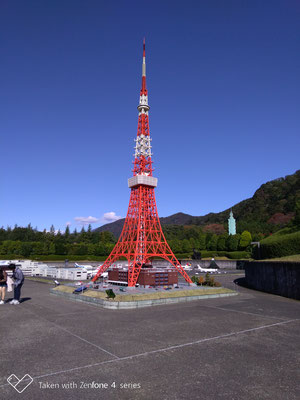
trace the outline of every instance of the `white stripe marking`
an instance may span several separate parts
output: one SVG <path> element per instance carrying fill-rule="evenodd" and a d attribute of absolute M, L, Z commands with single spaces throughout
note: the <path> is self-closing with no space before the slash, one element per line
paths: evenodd
<path fill-rule="evenodd" d="M 223 311 L 227 311 L 240 313 L 249 315 L 256 316 L 263 318 L 274 319 L 285 321 L 286 321 L 286 319 L 278 317 L 265 315 L 264 314 L 260 314 L 244 311 L 237 310 L 233 309 L 224 308 L 222 307 L 210 306 L 202 305 L 202 306 L 207 308 L 218 309 Z"/>
<path fill-rule="evenodd" d="M 271 327 L 288 324 L 292 322 L 299 321 L 299 319 L 295 319 L 276 323 L 248 329 L 217 336 L 196 341 L 168 347 L 151 351 L 124 357 L 122 357 L 88 365 L 76 367 L 69 369 L 54 372 L 33 377 L 33 379 L 38 379 L 56 375 L 75 371 L 79 370 L 98 366 L 110 363 L 118 362 L 136 358 L 149 355 L 176 349 L 192 346 L 196 344 L 200 344 L 206 342 L 225 338 L 237 335 L 246 333 L 260 330 Z M 9 384 L 4 384 L 0 386 L 1 387 L 7 386 Z"/>
<path fill-rule="evenodd" d="M 75 337 L 86 343 L 87 343 L 112 356 L 116 359 L 119 359 L 119 357 L 110 352 L 95 344 L 77 335 L 65 328 L 59 325 L 54 322 L 50 321 L 43 317 L 27 309 L 26 310 L 26 311 L 54 325 L 62 330 Z"/>

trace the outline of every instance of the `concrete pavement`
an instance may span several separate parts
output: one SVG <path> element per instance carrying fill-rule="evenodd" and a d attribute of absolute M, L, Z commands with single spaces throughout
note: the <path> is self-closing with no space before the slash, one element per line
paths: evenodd
<path fill-rule="evenodd" d="M 24 300 L 18 307 L 6 304 L 0 308 L 0 334 L 2 340 L 0 362 L 0 398 L 7 399 L 109 399 L 212 399 L 239 400 L 278 399 L 295 400 L 300 398 L 299 382 L 300 302 L 239 287 L 239 295 L 234 297 L 194 301 L 186 303 L 131 310 L 107 310 L 53 296 L 49 292 L 50 285 L 26 280 L 22 294 Z M 33 377 L 33 382 L 20 395 L 6 380 L 13 373 L 19 381 L 26 373 Z M 219 275 L 217 279 L 230 288 L 234 287 L 233 280 L 240 275 Z M 30 382 L 24 380 L 15 387 L 21 390 Z"/>

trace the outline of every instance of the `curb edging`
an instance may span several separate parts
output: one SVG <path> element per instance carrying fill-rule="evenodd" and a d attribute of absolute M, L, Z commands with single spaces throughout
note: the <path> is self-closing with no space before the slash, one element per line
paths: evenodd
<path fill-rule="evenodd" d="M 88 296 L 85 296 L 78 294 L 69 293 L 58 291 L 54 289 L 50 289 L 50 293 L 54 295 L 64 297 L 70 300 L 83 302 L 88 303 L 107 309 L 131 309 L 142 308 L 151 306 L 171 304 L 191 301 L 212 298 L 227 297 L 231 296 L 238 295 L 238 293 L 233 291 L 230 293 L 219 293 L 190 296 L 178 297 L 174 297 L 158 299 L 146 300 L 140 300 L 119 302 L 106 300 Z"/>

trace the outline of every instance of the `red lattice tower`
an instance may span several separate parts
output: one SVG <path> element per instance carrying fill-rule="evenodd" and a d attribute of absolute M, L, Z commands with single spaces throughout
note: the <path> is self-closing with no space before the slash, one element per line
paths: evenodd
<path fill-rule="evenodd" d="M 131 190 L 129 205 L 127 214 L 122 232 L 116 245 L 104 263 L 99 269 L 93 281 L 97 280 L 114 262 L 124 256 L 128 261 L 128 286 L 132 287 L 136 285 L 142 265 L 150 262 L 153 257 L 160 257 L 170 262 L 185 279 L 188 283 L 192 284 L 192 281 L 174 255 L 163 234 L 157 210 L 154 189 L 157 185 L 157 178 L 153 177 L 153 172 L 151 156 L 151 140 L 149 130 L 149 124 L 148 113 L 150 108 L 148 104 L 148 98 L 146 86 L 145 39 L 143 45 L 142 86 L 140 93 L 140 101 L 138 107 L 139 114 L 138 119 L 138 126 L 136 142 L 133 175 L 128 181 L 128 185 Z"/>

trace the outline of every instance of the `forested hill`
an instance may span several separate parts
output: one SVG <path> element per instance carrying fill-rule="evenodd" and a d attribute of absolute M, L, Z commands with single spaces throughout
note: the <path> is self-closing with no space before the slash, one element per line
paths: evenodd
<path fill-rule="evenodd" d="M 300 200 L 300 169 L 292 175 L 270 181 L 264 184 L 254 193 L 253 197 L 245 200 L 232 206 L 234 216 L 237 220 L 237 232 L 240 233 L 246 229 L 254 233 L 260 232 L 265 233 L 273 232 L 288 224 L 295 214 L 296 201 Z M 161 218 L 160 219 L 162 225 L 194 225 L 207 226 L 213 224 L 220 224 L 226 226 L 230 208 L 219 213 L 212 213 L 202 216 L 193 216 L 179 212 L 170 216 Z M 120 235 L 125 219 L 123 219 L 102 226 L 94 230 L 99 232 L 108 231 L 112 233 L 117 237 Z"/>

